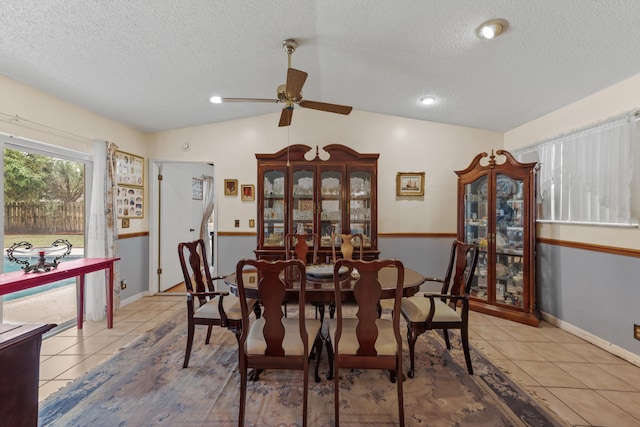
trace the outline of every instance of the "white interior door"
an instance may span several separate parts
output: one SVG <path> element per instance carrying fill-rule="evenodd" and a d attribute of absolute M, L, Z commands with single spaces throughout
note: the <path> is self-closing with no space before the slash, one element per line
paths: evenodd
<path fill-rule="evenodd" d="M 203 200 L 194 200 L 193 195 L 193 179 L 202 179 L 203 175 L 213 175 L 212 166 L 198 163 L 177 163 L 167 162 L 161 164 L 162 180 L 159 184 L 160 202 L 159 218 L 160 226 L 159 241 L 160 247 L 158 264 L 161 271 L 159 275 L 160 292 L 164 291 L 184 281 L 179 261 L 177 247 L 180 242 L 192 241 L 198 238 L 203 211 Z"/>

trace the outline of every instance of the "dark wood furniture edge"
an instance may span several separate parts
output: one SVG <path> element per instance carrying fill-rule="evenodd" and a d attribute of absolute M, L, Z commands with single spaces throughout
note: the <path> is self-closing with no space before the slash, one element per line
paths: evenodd
<path fill-rule="evenodd" d="M 469 308 L 474 311 L 510 320 L 531 326 L 538 326 L 540 321 L 540 314 L 538 310 L 534 313 L 529 313 L 511 308 L 503 308 L 498 305 L 492 305 L 484 304 L 471 298 L 470 301 Z"/>

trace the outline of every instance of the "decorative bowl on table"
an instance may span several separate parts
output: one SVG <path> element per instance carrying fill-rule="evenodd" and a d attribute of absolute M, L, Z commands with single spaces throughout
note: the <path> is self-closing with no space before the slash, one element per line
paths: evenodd
<path fill-rule="evenodd" d="M 11 247 L 7 249 L 7 256 L 9 261 L 23 265 L 22 269 L 27 273 L 36 272 L 47 272 L 55 268 L 59 265 L 59 261 L 65 257 L 71 252 L 72 244 L 66 240 L 62 239 L 57 239 L 50 246 L 44 247 L 34 247 L 31 243 L 24 241 L 18 243 L 14 243 Z M 53 256 L 53 260 L 48 262 L 46 256 Z M 35 257 L 36 261 L 33 265 L 31 261 Z"/>
<path fill-rule="evenodd" d="M 334 269 L 334 264 L 322 264 L 320 265 L 308 265 L 306 268 L 306 274 L 313 277 L 322 278 L 328 278 L 333 277 Z M 344 274 L 348 272 L 348 267 L 344 266 L 340 268 L 339 273 L 340 275 Z"/>

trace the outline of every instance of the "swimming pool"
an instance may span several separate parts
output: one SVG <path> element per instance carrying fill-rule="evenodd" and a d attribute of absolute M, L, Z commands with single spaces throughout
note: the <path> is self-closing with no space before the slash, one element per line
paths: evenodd
<path fill-rule="evenodd" d="M 70 278 L 40 286 L 8 294 L 3 296 L 3 301 L 8 301 L 32 295 L 49 290 L 71 285 L 75 285 L 75 278 Z M 4 272 L 12 272 L 21 270 L 21 265 L 14 262 L 9 261 L 7 257 L 4 257 Z M 69 256 L 63 259 L 61 263 L 71 260 L 82 258 L 81 256 Z M 39 274 L 37 273 L 27 273 L 30 274 Z"/>

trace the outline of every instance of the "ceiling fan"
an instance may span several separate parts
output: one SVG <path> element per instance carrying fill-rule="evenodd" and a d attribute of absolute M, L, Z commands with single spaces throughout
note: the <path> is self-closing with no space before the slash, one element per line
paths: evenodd
<path fill-rule="evenodd" d="M 277 99 L 247 98 L 232 98 L 212 97 L 211 102 L 215 103 L 238 102 L 284 103 L 278 126 L 289 126 L 291 123 L 294 105 L 299 105 L 300 107 L 347 115 L 351 112 L 352 107 L 342 105 L 319 102 L 315 101 L 303 100 L 302 93 L 302 88 L 308 75 L 306 72 L 295 69 L 291 67 L 291 56 L 298 46 L 297 42 L 292 39 L 286 39 L 281 43 L 288 55 L 288 66 L 286 83 L 277 87 Z"/>

